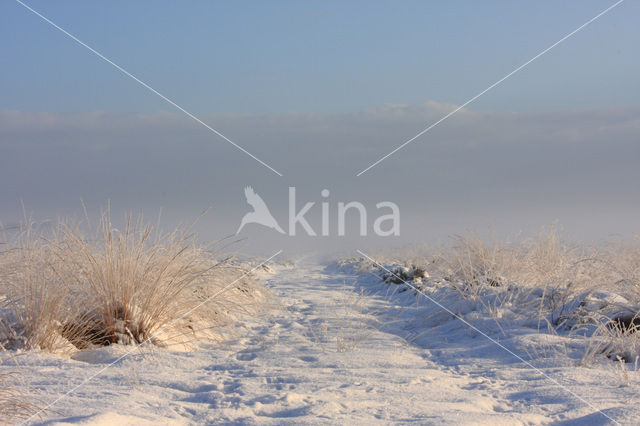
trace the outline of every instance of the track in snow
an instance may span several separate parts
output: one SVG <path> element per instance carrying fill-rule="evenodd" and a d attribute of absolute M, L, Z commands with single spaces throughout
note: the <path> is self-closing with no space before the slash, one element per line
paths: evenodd
<path fill-rule="evenodd" d="M 258 423 L 262 424 L 303 423 L 378 423 L 401 422 L 464 424 L 532 424 L 583 417 L 601 425 L 603 418 L 547 383 L 535 373 L 515 363 L 505 364 L 483 352 L 477 359 L 454 359 L 457 349 L 439 350 L 407 343 L 402 337 L 407 324 L 393 322 L 395 313 L 407 309 L 389 302 L 383 295 L 360 294 L 354 278 L 313 263 L 279 271 L 267 279 L 267 284 L 280 299 L 281 309 L 245 325 L 239 332 L 242 337 L 223 344 L 207 344 L 195 352 L 181 353 L 158 350 L 152 354 L 136 353 L 115 365 L 54 407 L 48 424 L 81 423 L 188 423 Z M 29 353 L 20 358 L 25 365 L 40 372 L 29 376 L 31 384 L 43 391 L 46 400 L 51 400 L 117 357 L 125 348 L 109 347 L 95 351 L 82 362 L 58 358 L 51 355 Z"/>

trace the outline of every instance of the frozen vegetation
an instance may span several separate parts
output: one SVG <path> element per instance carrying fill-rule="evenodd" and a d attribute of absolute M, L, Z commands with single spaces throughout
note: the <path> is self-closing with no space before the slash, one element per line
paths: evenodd
<path fill-rule="evenodd" d="M 640 248 L 632 243 L 588 247 L 562 242 L 553 226 L 534 238 L 502 242 L 459 236 L 453 246 L 439 250 L 418 249 L 379 254 L 364 252 L 356 258 L 325 263 L 307 257 L 289 261 L 278 258 L 262 266 L 263 259 L 230 259 L 197 244 L 187 230 L 163 234 L 138 221 L 132 221 L 120 232 L 112 226 L 107 214 L 91 235 L 82 232 L 83 227 L 61 222 L 42 235 L 26 225 L 15 239 L 7 239 L 2 252 L 2 364 L 0 368 L 0 407 L 5 420 L 52 424 L 284 424 L 387 423 L 454 424 L 635 424 L 639 414 L 637 361 L 639 354 L 637 326 Z"/>

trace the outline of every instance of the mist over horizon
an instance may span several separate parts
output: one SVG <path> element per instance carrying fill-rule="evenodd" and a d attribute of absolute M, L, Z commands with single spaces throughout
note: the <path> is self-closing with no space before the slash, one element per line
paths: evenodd
<path fill-rule="evenodd" d="M 322 224 L 322 202 L 328 203 L 329 236 L 288 236 L 254 223 L 243 227 L 239 249 L 264 253 L 279 250 L 329 252 L 423 244 L 447 244 L 450 236 L 472 230 L 500 235 L 533 234 L 542 226 L 559 222 L 568 238 L 596 242 L 602 239 L 629 238 L 640 232 L 638 191 L 640 147 L 639 73 L 637 17 L 640 3 L 626 1 L 600 15 L 606 6 L 599 0 L 513 4 L 466 1 L 440 3 L 326 2 L 321 4 L 248 2 L 240 4 L 196 2 L 187 6 L 165 1 L 112 4 L 73 2 L 62 4 L 33 0 L 27 5 L 69 33 L 64 33 L 19 3 L 7 2 L 0 4 L 3 67 L 0 92 L 0 222 L 13 225 L 23 219 L 22 207 L 37 220 L 83 216 L 83 201 L 94 219 L 109 203 L 114 221 L 142 212 L 153 223 L 162 211 L 162 225 L 168 228 L 193 221 L 207 210 L 194 229 L 204 241 L 234 236 L 244 215 L 251 210 L 243 191 L 250 185 L 269 207 L 274 219 L 288 232 L 288 187 L 296 187 L 297 211 L 307 202 L 315 203 L 306 217 L 316 232 Z M 360 238 L 358 219 L 352 210 L 346 217 L 346 236 L 337 237 L 338 203 L 354 201 L 366 207 L 368 231 L 381 213 L 375 204 L 386 201 L 396 203 L 400 212 L 400 236 Z M 357 174 L 488 87 L 489 91 L 365 173 Z M 243 152 L 216 134 L 216 130 L 248 152 Z M 254 160 L 252 154 L 283 176 Z"/>
<path fill-rule="evenodd" d="M 251 210 L 244 197 L 243 188 L 250 185 L 265 201 L 278 221 L 286 227 L 288 218 L 288 187 L 296 187 L 296 212 L 307 202 L 316 203 L 305 216 L 318 235 L 322 219 L 321 202 L 329 204 L 330 236 L 307 237 L 301 227 L 294 238 L 254 224 L 246 226 L 239 237 L 246 239 L 237 248 L 264 253 L 282 248 L 314 252 L 446 243 L 451 235 L 473 230 L 483 233 L 493 230 L 497 235 L 533 234 L 542 226 L 558 221 L 570 238 L 589 241 L 632 236 L 640 231 L 640 201 L 633 196 L 640 174 L 636 165 L 640 150 L 635 138 L 640 130 L 639 109 L 615 108 L 528 113 L 464 110 L 359 177 L 355 175 L 389 150 L 456 107 L 431 101 L 421 105 L 384 105 L 350 113 L 227 114 L 200 116 L 285 175 L 281 178 L 179 113 L 113 113 L 96 111 L 71 113 L 0 111 L 0 169 L 1 217 L 4 224 L 20 222 L 23 214 L 21 204 L 40 221 L 57 217 L 83 217 L 83 201 L 94 218 L 109 204 L 114 222 L 122 219 L 126 213 L 142 213 L 153 223 L 161 211 L 163 227 L 192 221 L 207 210 L 194 229 L 205 240 L 215 240 L 234 235 L 243 215 Z M 346 236 L 337 237 L 337 202 L 359 201 L 367 208 L 369 231 L 376 217 L 389 211 L 376 209 L 377 202 L 392 201 L 400 208 L 400 236 L 362 238 L 358 235 L 359 219 L 353 211 L 346 216 Z M 331 191 L 328 198 L 320 196 L 323 189 Z"/>

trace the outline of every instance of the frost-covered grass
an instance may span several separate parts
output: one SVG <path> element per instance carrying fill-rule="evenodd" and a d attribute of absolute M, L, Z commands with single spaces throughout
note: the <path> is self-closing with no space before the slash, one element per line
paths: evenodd
<path fill-rule="evenodd" d="M 0 294 L 2 298 L 2 309 L 0 315 L 0 342 L 5 349 L 40 349 L 50 351 L 73 351 L 116 343 L 125 344 L 149 343 L 161 346 L 184 345 L 203 337 L 218 337 L 223 330 L 223 325 L 263 308 L 269 299 L 268 291 L 243 270 L 231 265 L 229 260 L 197 243 L 195 235 L 182 228 L 164 234 L 139 220 L 128 219 L 122 230 L 112 225 L 110 215 L 102 214 L 99 224 L 86 235 L 77 224 L 59 221 L 47 232 L 37 232 L 33 223 L 27 222 L 14 237 L 5 243 L 0 254 Z"/>
<path fill-rule="evenodd" d="M 560 336 L 556 349 L 564 344 L 572 348 L 578 345 L 580 350 L 561 349 L 575 364 L 590 365 L 605 357 L 636 365 L 640 355 L 640 241 L 603 244 L 597 247 L 566 242 L 561 237 L 556 226 L 548 226 L 533 238 L 519 238 L 509 241 L 494 239 L 487 240 L 475 235 L 456 236 L 451 246 L 435 250 L 424 248 L 408 250 L 391 254 L 383 253 L 372 256 L 380 265 L 365 259 L 354 259 L 342 262 L 342 266 L 358 273 L 372 273 L 389 284 L 391 292 L 422 292 L 471 322 L 497 328 L 501 334 L 506 334 L 510 328 L 525 327 L 534 329 L 541 334 Z M 437 325 L 454 319 L 450 314 L 434 307 L 430 324 Z M 540 348 L 533 348 L 534 352 L 541 353 Z"/>
<path fill-rule="evenodd" d="M 39 403 L 24 391 L 25 386 L 23 382 L 22 377 L 18 372 L 13 371 L 6 373 L 0 373 L 0 423 L 12 423 L 30 417 L 40 410 Z"/>

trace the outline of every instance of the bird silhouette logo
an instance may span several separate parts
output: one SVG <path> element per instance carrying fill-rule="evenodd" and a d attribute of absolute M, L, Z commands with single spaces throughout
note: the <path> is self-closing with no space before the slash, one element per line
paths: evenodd
<path fill-rule="evenodd" d="M 244 215 L 236 235 L 240 233 L 243 228 L 246 224 L 255 223 L 274 229 L 280 233 L 285 234 L 284 230 L 279 225 L 269 210 L 266 204 L 260 196 L 254 191 L 252 187 L 248 186 L 244 190 L 247 202 L 254 210 Z"/>

